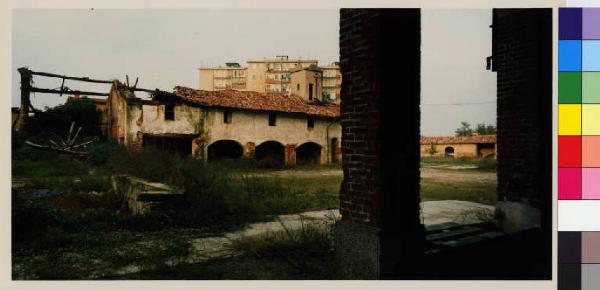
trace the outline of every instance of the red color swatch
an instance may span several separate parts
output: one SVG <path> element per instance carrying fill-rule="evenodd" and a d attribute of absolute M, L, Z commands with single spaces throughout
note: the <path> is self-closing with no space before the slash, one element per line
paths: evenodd
<path fill-rule="evenodd" d="M 582 153 L 582 141 L 581 136 L 558 136 L 558 167 L 581 167 Z"/>

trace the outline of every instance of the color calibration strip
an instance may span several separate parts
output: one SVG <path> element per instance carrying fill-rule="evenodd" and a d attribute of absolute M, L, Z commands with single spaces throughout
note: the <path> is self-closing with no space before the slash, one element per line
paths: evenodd
<path fill-rule="evenodd" d="M 600 8 L 559 8 L 558 82 L 558 200 L 600 200 Z M 600 232 L 563 231 L 558 233 L 558 290 L 585 290 L 600 289 Z"/>
<path fill-rule="evenodd" d="M 559 8 L 558 91 L 558 192 L 559 200 L 600 200 L 600 8 Z"/>
<path fill-rule="evenodd" d="M 559 232 L 558 237 L 558 290 L 595 290 L 600 289 L 600 232 Z"/>

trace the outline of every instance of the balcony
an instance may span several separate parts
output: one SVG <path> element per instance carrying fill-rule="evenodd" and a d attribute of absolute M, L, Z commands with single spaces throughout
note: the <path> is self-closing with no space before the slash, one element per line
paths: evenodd
<path fill-rule="evenodd" d="M 226 85 L 215 85 L 214 88 L 216 90 L 227 90 L 232 88 L 230 84 L 229 86 L 228 84 Z"/>
<path fill-rule="evenodd" d="M 271 84 L 285 84 L 290 83 L 290 79 L 275 79 L 267 78 L 265 79 L 266 83 Z"/>

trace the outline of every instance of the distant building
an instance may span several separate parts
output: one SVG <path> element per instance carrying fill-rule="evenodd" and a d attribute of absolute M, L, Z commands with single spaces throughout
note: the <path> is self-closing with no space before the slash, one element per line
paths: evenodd
<path fill-rule="evenodd" d="M 339 103 L 340 99 L 341 85 L 342 77 L 340 68 L 337 62 L 327 66 L 320 67 L 323 72 L 323 79 L 322 86 L 323 94 L 324 98 L 333 100 L 337 103 Z"/>
<path fill-rule="evenodd" d="M 204 90 L 214 91 L 219 90 L 247 90 L 247 82 L 246 78 L 247 72 L 247 68 L 242 67 L 237 63 L 226 63 L 226 67 L 203 68 L 199 69 L 200 84 L 200 88 Z"/>
<path fill-rule="evenodd" d="M 291 86 L 291 95 L 295 95 L 301 97 L 305 101 L 309 102 L 322 101 L 328 101 L 323 99 L 322 90 L 323 75 L 323 71 L 319 68 L 315 66 L 311 66 L 294 70 L 291 74 L 290 82 Z"/>
<path fill-rule="evenodd" d="M 294 90 L 291 81 L 292 72 L 301 69 L 318 66 L 318 60 L 291 59 L 287 56 L 281 55 L 273 59 L 253 60 L 247 60 L 247 67 L 243 67 L 236 63 L 227 63 L 225 67 L 215 67 L 199 68 L 199 89 L 212 91 L 221 90 L 237 90 L 254 91 L 263 93 L 282 94 L 292 94 Z M 338 63 L 334 63 L 330 65 L 319 68 L 323 71 L 323 82 L 318 83 L 320 94 L 319 99 L 339 101 L 339 96 L 341 88 L 341 75 Z M 324 99 L 321 95 L 325 95 Z"/>
<path fill-rule="evenodd" d="M 422 157 L 453 157 L 458 158 L 462 157 L 477 158 L 496 158 L 497 147 L 496 146 L 496 135 L 482 135 L 478 136 L 453 136 L 431 137 L 421 137 L 420 150 Z"/>

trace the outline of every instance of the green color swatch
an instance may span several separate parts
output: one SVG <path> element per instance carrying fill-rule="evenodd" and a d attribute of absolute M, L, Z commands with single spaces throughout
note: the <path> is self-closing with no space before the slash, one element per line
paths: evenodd
<path fill-rule="evenodd" d="M 583 86 L 583 90 L 582 94 L 583 98 L 583 103 L 595 103 L 600 104 L 600 72 L 584 72 L 582 78 Z"/>
<path fill-rule="evenodd" d="M 559 104 L 576 104 L 582 102 L 582 76 L 581 72 L 559 72 L 559 84 L 558 82 L 559 90 L 558 94 L 559 96 Z"/>

